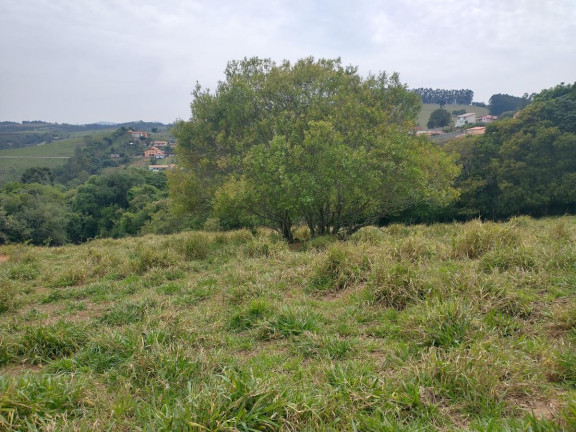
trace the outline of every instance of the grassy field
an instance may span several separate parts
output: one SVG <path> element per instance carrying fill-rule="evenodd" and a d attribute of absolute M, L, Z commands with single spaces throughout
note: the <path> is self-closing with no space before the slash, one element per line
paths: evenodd
<path fill-rule="evenodd" d="M 73 155 L 76 147 L 84 144 L 84 137 L 79 137 L 70 138 L 56 141 L 46 144 L 22 147 L 20 148 L 0 150 L 0 185 L 10 181 L 19 181 L 22 174 L 27 168 L 34 167 L 41 167 L 56 168 L 63 165 L 66 159 L 40 159 L 43 157 L 69 157 Z M 106 135 L 99 132 L 94 134 L 96 139 Z M 4 158 L 9 155 L 11 158 Z"/>
<path fill-rule="evenodd" d="M 437 104 L 423 104 L 422 109 L 418 115 L 417 122 L 423 130 L 426 130 L 428 121 L 432 112 L 441 107 Z M 488 114 L 489 110 L 486 108 L 469 105 L 445 105 L 444 109 L 451 113 L 456 110 L 465 109 L 469 113 L 474 112 L 478 116 Z M 454 122 L 456 119 L 453 115 Z"/>
<path fill-rule="evenodd" d="M 520 218 L 501 224 L 479 222 L 426 226 L 366 227 L 345 242 L 326 237 L 289 245 L 271 233 L 240 231 L 225 233 L 185 232 L 177 235 L 94 241 L 85 245 L 47 248 L 16 245 L 0 247 L 0 402 L 0 430 L 103 431 L 543 431 L 576 430 L 576 217 L 539 220 Z"/>

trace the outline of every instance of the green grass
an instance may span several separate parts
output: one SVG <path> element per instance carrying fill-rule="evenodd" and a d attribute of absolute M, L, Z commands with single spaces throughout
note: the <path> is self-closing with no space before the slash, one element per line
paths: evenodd
<path fill-rule="evenodd" d="M 67 159 L 40 159 L 43 157 L 68 157 L 73 156 L 76 146 L 85 146 L 84 136 L 90 136 L 96 141 L 101 140 L 103 137 L 108 136 L 114 131 L 112 130 L 106 130 L 68 133 L 72 137 L 43 144 L 10 149 L 4 149 L 0 150 L 0 184 L 6 183 L 8 181 L 19 181 L 22 174 L 27 168 L 36 167 L 58 168 L 64 164 Z M 4 158 L 1 156 L 12 156 L 9 158 Z"/>
<path fill-rule="evenodd" d="M 507 223 L 480 223 L 366 227 L 347 240 L 325 237 L 290 246 L 268 231 L 186 232 L 177 235 L 98 240 L 82 245 L 51 248 L 11 245 L 0 247 L 0 253 L 11 258 L 0 267 L 0 430 L 291 431 L 575 431 L 576 425 L 576 217 L 548 219 L 517 218 Z"/>
<path fill-rule="evenodd" d="M 427 124 L 429 120 L 431 113 L 441 107 L 437 104 L 423 104 L 422 108 L 417 118 L 417 122 L 423 130 L 427 130 Z M 463 109 L 469 113 L 474 112 L 478 116 L 488 114 L 489 112 L 488 108 L 481 107 L 470 105 L 453 105 L 445 105 L 444 109 L 451 113 L 454 111 Z M 453 116 L 453 120 L 456 120 L 455 116 Z"/>

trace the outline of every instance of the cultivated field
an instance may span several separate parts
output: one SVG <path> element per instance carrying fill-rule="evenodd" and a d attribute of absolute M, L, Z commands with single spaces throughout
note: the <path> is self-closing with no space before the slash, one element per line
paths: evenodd
<path fill-rule="evenodd" d="M 576 430 L 576 217 L 539 220 L 520 218 L 501 224 L 479 222 L 426 226 L 366 227 L 345 242 L 326 237 L 289 245 L 271 233 L 240 231 L 225 233 L 185 232 L 177 235 L 94 241 L 85 245 L 47 248 L 17 245 L 0 247 L 0 386 L 0 430 L 101 431 L 109 430 L 176 431 L 543 431 Z"/>

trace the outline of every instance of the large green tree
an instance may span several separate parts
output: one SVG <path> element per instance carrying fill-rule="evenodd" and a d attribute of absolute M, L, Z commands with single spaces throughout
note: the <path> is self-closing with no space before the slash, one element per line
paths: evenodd
<path fill-rule="evenodd" d="M 438 128 L 444 127 L 449 125 L 452 121 L 452 117 L 450 113 L 446 110 L 442 108 L 439 108 L 432 112 L 428 121 L 427 126 L 429 129 Z"/>
<path fill-rule="evenodd" d="M 293 64 L 286 61 L 278 65 L 271 61 L 253 58 L 230 62 L 225 72 L 226 80 L 219 83 L 214 93 L 197 86 L 193 96 L 191 120 L 176 125 L 180 159 L 188 172 L 194 198 L 186 200 L 205 212 L 213 211 L 222 218 L 239 222 L 251 216 L 281 232 L 290 241 L 294 223 L 307 223 L 313 235 L 350 231 L 419 202 L 445 202 L 452 197 L 451 182 L 456 173 L 455 166 L 426 141 L 411 136 L 409 132 L 420 109 L 419 97 L 405 88 L 396 74 L 389 76 L 384 73 L 361 77 L 355 67 L 344 67 L 339 60 L 305 58 Z M 180 197 L 183 189 L 175 185 Z"/>

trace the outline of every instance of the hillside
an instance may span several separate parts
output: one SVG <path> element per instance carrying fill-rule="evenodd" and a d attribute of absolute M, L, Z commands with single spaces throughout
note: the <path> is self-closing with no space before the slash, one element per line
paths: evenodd
<path fill-rule="evenodd" d="M 64 125 L 72 129 L 71 131 L 57 129 L 63 125 L 17 125 L 21 130 L 14 132 L 1 132 L 3 126 L 5 130 L 8 126 L 0 124 L 0 187 L 10 181 L 19 181 L 23 173 L 27 168 L 36 167 L 46 167 L 55 170 L 62 167 L 66 163 L 66 159 L 74 155 L 76 148 L 85 149 L 90 145 L 96 143 L 97 148 L 89 152 L 98 159 L 110 159 L 110 153 L 118 152 L 126 155 L 127 159 L 123 157 L 123 164 L 142 166 L 144 161 L 141 156 L 143 152 L 143 144 L 138 141 L 134 146 L 127 146 L 131 140 L 129 136 L 121 136 L 116 133 L 121 126 L 107 126 L 97 125 L 92 129 L 87 125 L 85 131 L 76 131 L 80 126 Z M 38 143 L 10 146 L 10 139 L 16 135 L 25 136 L 29 138 L 35 134 L 47 140 Z M 151 135 L 153 140 L 168 140 L 173 139 L 166 126 L 156 126 L 157 132 Z M 139 122 L 131 127 L 142 126 Z M 149 128 L 150 124 L 145 124 Z"/>
<path fill-rule="evenodd" d="M 417 119 L 417 122 L 423 130 L 427 130 L 427 124 L 429 119 L 432 112 L 441 107 L 437 104 L 423 104 L 420 112 Z M 489 113 L 488 108 L 480 107 L 472 105 L 445 105 L 444 109 L 446 109 L 450 114 L 451 112 L 463 109 L 467 112 L 474 112 L 478 116 L 484 115 Z M 457 120 L 453 115 L 453 121 Z"/>
<path fill-rule="evenodd" d="M 576 301 L 574 269 L 576 265 L 576 217 L 552 219 L 517 218 L 506 224 L 472 222 L 462 225 L 366 227 L 345 242 L 326 237 L 289 245 L 267 231 L 218 233 L 196 232 L 116 240 L 104 239 L 77 246 L 46 248 L 17 245 L 0 247 L 0 278 L 4 283 L 0 296 L 0 430 L 200 430 L 337 431 L 430 430 L 449 431 L 522 430 L 555 431 L 576 429 Z"/>

